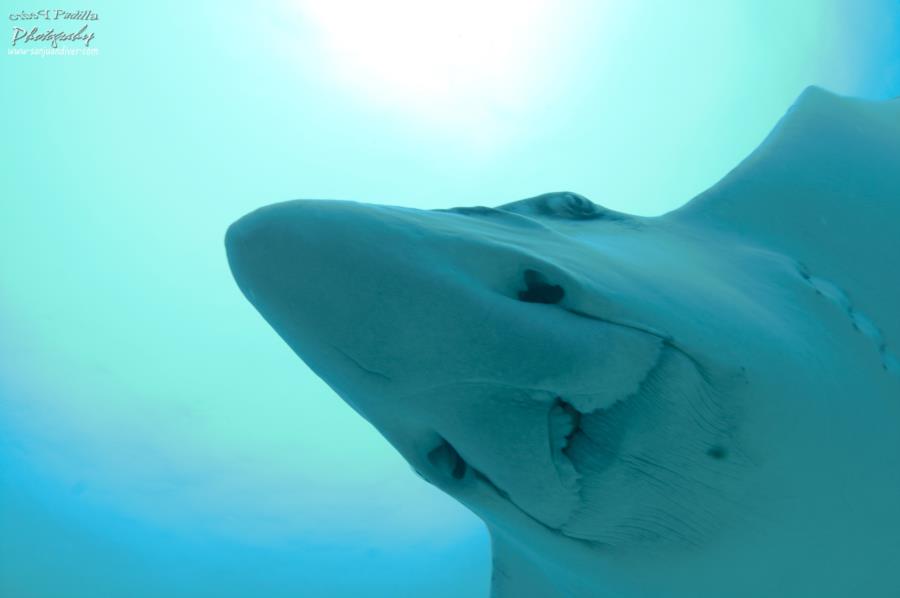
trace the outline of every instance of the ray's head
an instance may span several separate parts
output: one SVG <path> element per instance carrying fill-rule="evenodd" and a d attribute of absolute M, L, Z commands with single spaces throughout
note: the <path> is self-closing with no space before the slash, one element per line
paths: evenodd
<path fill-rule="evenodd" d="M 643 221 L 604 209 L 573 193 L 553 193 L 499 207 L 426 211 L 337 201 L 295 201 L 264 207 L 232 224 L 225 238 L 230 265 L 240 288 L 261 314 L 303 360 L 398 449 L 418 473 L 490 520 L 522 520 L 536 529 L 600 544 L 613 542 L 635 514 L 632 487 L 612 484 L 628 447 L 692 452 L 695 459 L 719 462 L 732 452 L 731 413 L 715 404 L 701 364 L 687 347 L 673 341 L 671 329 L 650 317 L 663 282 L 643 270 L 648 251 L 639 244 Z M 674 439 L 682 432 L 692 437 L 690 448 Z M 716 425 L 696 433 L 697 422 L 704 419 Z M 604 241 L 581 236 L 586 226 Z M 676 304 L 686 289 L 665 298 Z M 656 248 L 653 260 L 664 257 L 666 248 Z M 677 534 L 689 535 L 687 520 Z M 684 517 L 676 513 L 669 528 Z"/>

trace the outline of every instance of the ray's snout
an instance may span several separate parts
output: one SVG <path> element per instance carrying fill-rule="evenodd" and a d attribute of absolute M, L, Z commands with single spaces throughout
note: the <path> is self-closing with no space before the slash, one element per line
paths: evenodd
<path fill-rule="evenodd" d="M 401 311 L 407 290 L 421 268 L 411 257 L 422 254 L 422 248 L 417 246 L 417 227 L 404 219 L 403 210 L 344 201 L 322 200 L 298 200 L 263 207 L 242 217 L 230 226 L 225 237 L 226 252 L 232 273 L 242 292 L 266 320 L 304 361 L 334 388 L 360 376 L 359 372 L 381 374 L 381 368 L 366 364 L 388 359 L 383 343 L 393 339 L 400 341 L 403 318 L 380 321 L 372 313 Z"/>
<path fill-rule="evenodd" d="M 250 283 L 249 279 L 259 274 L 259 269 L 265 267 L 267 261 L 277 258 L 279 253 L 290 251 L 291 234 L 286 225 L 288 215 L 293 211 L 289 204 L 276 204 L 258 209 L 242 217 L 230 225 L 225 236 L 225 244 L 228 261 L 234 277 L 246 294 L 245 283 Z"/>
<path fill-rule="evenodd" d="M 231 271 L 242 292 L 260 313 L 298 354 L 308 360 L 311 346 L 335 341 L 340 332 L 339 320 L 348 316 L 341 307 L 353 304 L 345 298 L 353 292 L 353 267 L 356 238 L 368 219 L 361 206 L 347 202 L 305 200 L 287 202 L 266 206 L 245 215 L 230 226 L 225 237 L 225 246 Z"/>
<path fill-rule="evenodd" d="M 228 228 L 225 238 L 226 251 L 232 272 L 241 289 L 259 309 L 261 299 L 286 296 L 291 297 L 312 283 L 321 285 L 327 282 L 321 275 L 338 271 L 335 262 L 352 250 L 358 239 L 353 229 L 360 228 L 360 220 L 366 220 L 365 210 L 359 205 L 348 202 L 304 200 L 279 203 L 260 208 L 240 218 Z M 324 264 L 327 272 L 319 271 Z"/>

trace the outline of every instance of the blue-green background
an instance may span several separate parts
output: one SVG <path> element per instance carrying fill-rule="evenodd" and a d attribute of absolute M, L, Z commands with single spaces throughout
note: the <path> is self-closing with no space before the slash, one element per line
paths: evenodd
<path fill-rule="evenodd" d="M 221 240 L 229 222 L 260 204 L 301 197 L 346 198 L 427 208 L 501 203 L 551 190 L 574 190 L 617 210 L 655 215 L 676 207 L 717 180 L 757 145 L 806 84 L 875 99 L 900 95 L 900 1 L 776 1 L 507 3 L 490 9 L 464 2 L 426 10 L 421 3 L 335 3 L 92 2 L 97 56 L 2 56 L 0 228 L 0 596 L 463 596 L 485 594 L 489 575 L 488 535 L 473 516 L 413 475 L 406 464 L 290 352 L 240 295 L 228 272 Z"/>

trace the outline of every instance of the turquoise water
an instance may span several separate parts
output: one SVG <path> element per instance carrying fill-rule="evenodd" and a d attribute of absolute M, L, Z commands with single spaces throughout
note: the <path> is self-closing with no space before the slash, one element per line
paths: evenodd
<path fill-rule="evenodd" d="M 189 8 L 173 3 L 146 8 L 94 3 L 97 56 L 4 56 L 3 208 L 0 226 L 0 593 L 14 596 L 227 595 L 468 595 L 485 592 L 489 571 L 487 536 L 473 516 L 417 478 L 371 427 L 334 396 L 261 321 L 234 285 L 221 247 L 225 227 L 238 216 L 262 204 L 297 197 L 345 198 L 420 207 L 503 203 L 549 190 L 573 189 L 615 210 L 654 215 L 679 206 L 722 176 L 757 144 L 806 84 L 817 84 L 840 93 L 879 98 L 900 95 L 900 2 L 699 3 L 675 10 L 660 3 L 570 5 L 566 8 L 462 8 L 436 13 L 401 4 L 394 19 L 357 5 L 338 11 L 324 4 L 216 5 L 202 1 Z"/>

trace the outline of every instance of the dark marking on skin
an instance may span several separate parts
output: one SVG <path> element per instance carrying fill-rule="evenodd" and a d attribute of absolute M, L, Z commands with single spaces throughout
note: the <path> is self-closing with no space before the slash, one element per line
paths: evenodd
<path fill-rule="evenodd" d="M 706 454 L 713 459 L 720 460 L 724 459 L 728 456 L 728 452 L 726 448 L 720 445 L 714 445 L 707 450 Z"/>
<path fill-rule="evenodd" d="M 900 376 L 900 367 L 898 367 L 896 358 L 889 352 L 888 343 L 884 340 L 882 330 L 863 313 L 857 310 L 847 293 L 837 285 L 830 281 L 812 276 L 804 264 L 797 263 L 797 269 L 800 275 L 813 290 L 819 296 L 829 300 L 849 318 L 851 326 L 854 331 L 867 337 L 874 345 L 880 358 L 883 370 L 891 374 Z"/>

